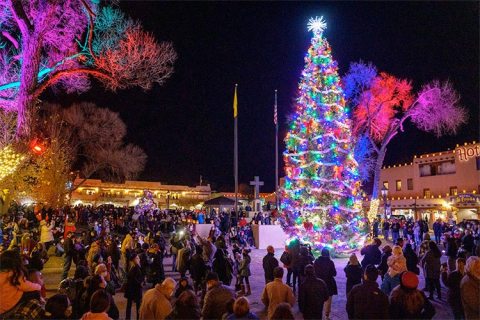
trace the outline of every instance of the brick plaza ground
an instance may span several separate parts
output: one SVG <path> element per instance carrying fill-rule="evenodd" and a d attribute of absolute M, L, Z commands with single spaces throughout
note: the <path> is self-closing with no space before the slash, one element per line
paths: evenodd
<path fill-rule="evenodd" d="M 262 319 L 266 319 L 266 313 L 260 298 L 264 285 L 264 275 L 262 265 L 262 260 L 266 253 L 266 250 L 262 250 L 252 249 L 251 255 L 252 259 L 251 267 L 252 275 L 249 280 L 252 286 L 252 295 L 248 297 L 251 305 L 251 310 L 255 313 Z M 343 270 L 349 259 L 333 259 L 337 272 L 336 280 L 339 294 L 333 297 L 332 312 L 330 318 L 335 320 L 344 319 L 348 319 L 345 309 L 346 301 L 346 296 L 345 292 L 346 280 L 345 275 Z M 49 297 L 55 294 L 61 278 L 63 259 L 53 256 L 49 259 L 43 271 Z M 446 289 L 442 287 L 442 291 L 443 300 L 436 299 L 432 301 L 436 309 L 436 314 L 434 319 L 453 319 L 451 312 L 445 299 L 446 295 Z M 114 298 L 117 305 L 120 311 L 120 317 L 125 318 L 126 299 L 123 297 L 123 293 L 117 293 Z M 171 272 L 171 258 L 165 258 L 164 263 L 166 272 L 166 276 L 170 276 L 177 280 L 181 277 L 175 272 Z M 296 304 L 294 307 L 294 314 L 296 319 L 303 319 Z M 424 288 L 424 283 L 423 276 L 420 276 L 420 283 L 419 288 Z M 275 253 L 276 258 L 279 259 L 282 252 L 278 249 Z M 72 263 L 72 267 L 69 275 L 73 276 L 75 267 Z M 360 254 L 356 253 L 360 261 L 361 259 Z M 132 309 L 132 314 L 135 314 Z"/>

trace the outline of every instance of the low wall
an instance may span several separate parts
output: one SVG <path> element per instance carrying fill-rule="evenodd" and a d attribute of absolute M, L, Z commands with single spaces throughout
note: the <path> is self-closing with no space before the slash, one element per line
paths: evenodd
<path fill-rule="evenodd" d="M 287 236 L 280 225 L 261 225 L 253 224 L 253 234 L 255 242 L 255 247 L 258 249 L 266 249 L 270 245 L 276 248 L 280 249 L 284 249 L 285 245 L 285 241 L 287 240 Z"/>
<path fill-rule="evenodd" d="M 207 238 L 209 235 L 211 228 L 212 230 L 213 224 L 195 224 L 195 228 L 196 234 L 202 237 Z"/>

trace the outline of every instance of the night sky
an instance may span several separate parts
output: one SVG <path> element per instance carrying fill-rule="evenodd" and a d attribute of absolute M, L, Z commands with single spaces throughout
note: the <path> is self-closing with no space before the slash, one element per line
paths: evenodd
<path fill-rule="evenodd" d="M 338 60 L 341 76 L 347 71 L 350 63 L 357 60 L 371 61 L 381 70 L 412 81 L 417 89 L 424 83 L 434 79 L 450 79 L 462 98 L 461 102 L 469 111 L 469 123 L 463 126 L 457 136 L 438 139 L 407 124 L 405 133 L 398 136 L 390 143 L 385 164 L 410 162 L 414 154 L 446 150 L 466 141 L 479 140 L 479 2 L 434 2 L 430 3 L 384 2 L 325 2 L 245 2 L 195 3 L 177 2 L 121 2 L 120 7 L 128 15 L 141 21 L 145 29 L 154 33 L 159 41 L 172 41 L 178 54 L 174 75 L 162 87 L 156 86 L 148 92 L 137 89 L 120 91 L 115 94 L 96 88 L 80 96 L 62 97 L 62 101 L 91 101 L 120 113 L 128 128 L 127 140 L 142 147 L 148 155 L 148 164 L 139 179 L 166 183 L 196 185 L 201 174 L 216 190 L 233 191 L 233 126 L 232 105 L 234 84 L 238 82 L 239 164 L 239 183 L 247 183 L 256 175 L 266 182 L 261 191 L 269 192 L 274 190 L 274 130 L 273 117 L 274 89 L 279 90 L 278 103 L 281 141 L 286 133 L 287 115 L 291 113 L 304 58 L 312 37 L 306 27 L 309 17 L 323 15 L 327 22 L 327 29 L 324 33 L 331 45 L 334 59 Z M 283 168 L 282 156 L 279 167 Z M 283 142 L 279 151 L 283 152 Z"/>

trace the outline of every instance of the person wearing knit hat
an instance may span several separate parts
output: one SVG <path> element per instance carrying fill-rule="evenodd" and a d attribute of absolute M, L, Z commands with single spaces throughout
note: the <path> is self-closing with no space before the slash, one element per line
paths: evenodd
<path fill-rule="evenodd" d="M 418 276 L 415 273 L 407 271 L 400 275 L 400 285 L 393 289 L 390 295 L 390 318 L 395 319 L 431 319 L 435 314 L 435 309 L 431 302 L 427 298 L 423 292 L 417 289 L 419 282 Z"/>

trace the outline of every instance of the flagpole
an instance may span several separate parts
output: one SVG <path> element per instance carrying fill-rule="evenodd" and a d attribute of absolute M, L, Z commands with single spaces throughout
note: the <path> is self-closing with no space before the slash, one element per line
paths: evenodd
<path fill-rule="evenodd" d="M 276 208 L 278 212 L 279 210 L 279 196 L 278 191 L 279 193 L 279 188 L 278 183 L 279 183 L 278 162 L 278 134 L 279 128 L 278 121 L 277 100 L 277 90 L 275 90 L 275 108 L 274 112 L 275 132 L 275 186 L 276 204 Z"/>
<path fill-rule="evenodd" d="M 235 190 L 235 202 L 234 206 L 236 217 L 237 223 L 238 225 L 238 220 L 239 216 L 238 211 L 238 160 L 238 133 L 237 112 L 237 90 L 238 84 L 235 84 L 234 101 L 234 168 Z"/>

